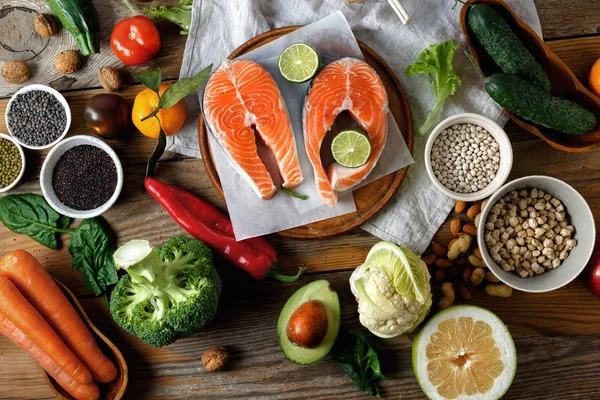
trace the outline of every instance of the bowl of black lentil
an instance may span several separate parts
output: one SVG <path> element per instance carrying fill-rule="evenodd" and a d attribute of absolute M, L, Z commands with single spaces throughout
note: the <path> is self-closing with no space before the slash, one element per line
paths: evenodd
<path fill-rule="evenodd" d="M 111 147 L 102 140 L 89 136 L 81 135 L 71 137 L 62 141 L 49 152 L 43 164 L 40 176 L 40 183 L 43 195 L 50 205 L 59 213 L 74 218 L 92 218 L 105 212 L 115 203 L 119 196 L 123 185 L 123 172 L 121 163 L 117 155 Z"/>
<path fill-rule="evenodd" d="M 12 96 L 7 105 L 5 116 L 7 127 L 10 134 L 20 145 L 29 149 L 38 150 L 45 149 L 53 146 L 65 137 L 70 127 L 71 121 L 71 115 L 70 108 L 65 98 L 57 91 L 45 85 L 34 84 L 23 87 Z"/>
<path fill-rule="evenodd" d="M 0 133 L 0 194 L 8 191 L 18 184 L 24 174 L 25 168 L 25 156 L 22 147 L 13 138 L 8 135 Z"/>

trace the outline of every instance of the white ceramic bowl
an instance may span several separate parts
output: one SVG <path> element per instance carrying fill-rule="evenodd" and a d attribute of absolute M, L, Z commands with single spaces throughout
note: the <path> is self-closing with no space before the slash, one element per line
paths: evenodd
<path fill-rule="evenodd" d="M 33 84 L 24 87 L 17 91 L 10 99 L 7 105 L 5 113 L 5 119 L 8 131 L 14 140 L 24 147 L 33 150 L 40 150 L 49 148 L 53 146 L 64 138 L 69 130 L 71 123 L 71 110 L 64 96 L 54 89 L 48 86 L 39 84 Z M 54 95 L 64 108 L 66 115 L 66 124 L 63 133 L 54 141 L 48 144 L 41 146 L 35 146 L 24 143 L 14 136 L 9 126 L 9 111 L 13 102 L 17 95 L 35 90 L 45 91 Z"/>
<path fill-rule="evenodd" d="M 490 119 L 481 115 L 470 113 L 464 113 L 455 115 L 444 120 L 436 126 L 430 135 L 426 144 L 424 157 L 427 172 L 431 180 L 438 190 L 439 190 L 447 196 L 457 200 L 461 200 L 469 202 L 485 199 L 498 189 L 505 182 L 509 175 L 512 167 L 513 159 L 512 147 L 510 141 L 505 132 L 499 125 Z M 455 192 L 445 187 L 436 177 L 431 164 L 431 154 L 433 143 L 442 131 L 456 124 L 474 124 L 482 127 L 490 133 L 499 144 L 500 158 L 500 165 L 495 177 L 484 189 L 468 194 Z"/>
<path fill-rule="evenodd" d="M 551 291 L 566 285 L 578 276 L 586 266 L 592 254 L 596 237 L 596 230 L 593 215 L 589 206 L 581 194 L 567 183 L 549 176 L 528 176 L 511 181 L 496 192 L 487 202 L 481 214 L 477 237 L 479 249 L 488 267 L 501 281 L 515 289 L 527 292 L 544 292 Z M 485 222 L 491 209 L 499 199 L 514 190 L 539 188 L 540 189 L 563 201 L 569 222 L 576 228 L 573 238 L 577 240 L 577 245 L 559 267 L 547 271 L 542 274 L 524 278 L 519 277 L 515 272 L 506 272 L 498 264 L 494 262 L 488 250 L 484 240 L 485 230 Z"/>
<path fill-rule="evenodd" d="M 22 147 L 14 138 L 9 135 L 4 134 L 0 132 L 0 138 L 8 140 L 15 144 L 19 152 L 22 162 L 22 164 L 20 172 L 16 179 L 9 185 L 3 188 L 0 188 L 0 193 L 6 192 L 10 190 L 18 184 L 22 177 L 24 173 L 26 160 L 25 159 L 25 155 Z"/>
<path fill-rule="evenodd" d="M 112 148 L 100 139 L 89 136 L 82 135 L 71 137 L 61 142 L 49 152 L 42 166 L 40 177 L 40 183 L 42 192 L 44 197 L 51 207 L 61 214 L 74 218 L 91 218 L 100 215 L 105 212 L 115 203 L 119 196 L 123 185 L 123 169 L 119 158 Z M 91 145 L 100 148 L 110 155 L 115 165 L 117 172 L 117 183 L 115 191 L 111 197 L 106 203 L 99 207 L 94 209 L 85 211 L 72 209 L 59 201 L 54 191 L 52 183 L 53 171 L 56 164 L 65 152 L 70 149 L 80 145 Z"/>

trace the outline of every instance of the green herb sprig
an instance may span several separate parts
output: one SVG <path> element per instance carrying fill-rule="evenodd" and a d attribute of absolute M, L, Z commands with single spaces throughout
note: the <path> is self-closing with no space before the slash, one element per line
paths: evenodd
<path fill-rule="evenodd" d="M 25 234 L 41 244 L 53 250 L 57 249 L 59 244 L 57 234 L 62 233 L 71 234 L 72 236 L 68 249 L 72 257 L 72 268 L 81 272 L 83 276 L 85 286 L 97 295 L 101 294 L 106 291 L 107 287 L 116 283 L 118 279 L 115 265 L 112 255 L 116 249 L 116 236 L 102 216 L 83 220 L 76 229 L 70 229 L 71 219 L 56 212 L 46 201 L 42 196 L 34 194 L 23 194 L 19 195 L 9 195 L 0 199 L 0 221 L 10 230 L 16 233 Z"/>
<path fill-rule="evenodd" d="M 151 113 L 141 119 L 142 122 L 151 117 L 156 118 L 160 129 L 156 147 L 148 161 L 146 172 L 146 178 L 153 176 L 157 163 L 163 154 L 166 147 L 166 137 L 157 114 L 160 109 L 171 107 L 185 97 L 194 93 L 200 89 L 207 79 L 212 70 L 212 64 L 190 78 L 183 78 L 173 84 L 160 95 L 159 92 L 162 76 L 160 68 L 155 68 L 133 73 L 133 77 L 145 86 L 156 93 L 159 98 L 159 104 L 153 109 Z"/>
<path fill-rule="evenodd" d="M 377 353 L 370 340 L 366 331 L 362 329 L 351 329 L 346 332 L 342 332 L 339 336 L 332 351 L 333 358 L 349 376 L 359 390 L 366 391 L 372 396 L 379 398 L 381 397 L 378 385 L 378 380 L 384 377 L 381 371 L 379 359 Z"/>

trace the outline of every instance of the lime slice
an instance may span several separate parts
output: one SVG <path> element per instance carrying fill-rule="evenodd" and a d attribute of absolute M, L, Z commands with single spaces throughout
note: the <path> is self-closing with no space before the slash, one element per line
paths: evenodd
<path fill-rule="evenodd" d="M 316 75 L 320 62 L 318 53 L 310 46 L 303 43 L 297 43 L 291 45 L 282 52 L 279 58 L 279 69 L 283 77 L 290 82 L 300 83 L 308 81 Z"/>
<path fill-rule="evenodd" d="M 349 129 L 339 132 L 334 138 L 331 145 L 332 154 L 335 160 L 341 165 L 345 167 L 354 168 L 359 167 L 366 164 L 371 154 L 372 147 L 368 135 L 361 131 L 356 129 Z"/>
<path fill-rule="evenodd" d="M 517 363 L 516 351 L 513 340 L 507 328 L 497 316 L 488 310 L 474 306 L 465 305 L 451 307 L 440 312 L 430 319 L 413 342 L 412 359 L 414 372 L 421 387 L 427 397 L 434 400 L 453 399 L 500 399 L 509 388 L 515 376 Z"/>

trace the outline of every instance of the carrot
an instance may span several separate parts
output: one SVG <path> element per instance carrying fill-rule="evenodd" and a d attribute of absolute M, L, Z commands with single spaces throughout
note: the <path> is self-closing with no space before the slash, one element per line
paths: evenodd
<path fill-rule="evenodd" d="M 117 375 L 117 370 L 114 364 L 106 357 L 98 346 L 94 338 L 78 313 L 64 294 L 51 277 L 31 254 L 23 250 L 15 250 L 0 260 L 0 273 L 9 278 L 19 290 L 39 312 L 54 329 L 72 351 L 83 363 L 91 373 L 94 379 L 99 382 L 109 382 L 115 379 Z"/>
<path fill-rule="evenodd" d="M 55 379 L 58 384 L 77 400 L 97 400 L 100 395 L 98 386 L 94 383 L 85 385 L 77 382 L 68 374 L 50 357 L 45 353 L 28 337 L 19 329 L 2 313 L 0 313 L 0 333 L 3 334 L 13 342 L 27 352 L 47 373 Z"/>
<path fill-rule="evenodd" d="M 39 313 L 26 299 L 6 276 L 0 274 L 0 311 L 19 329 L 26 335 L 45 353 L 49 356 L 70 376 L 79 383 L 86 384 L 92 383 L 92 377 L 89 371 L 81 361 L 76 357 Z"/>

